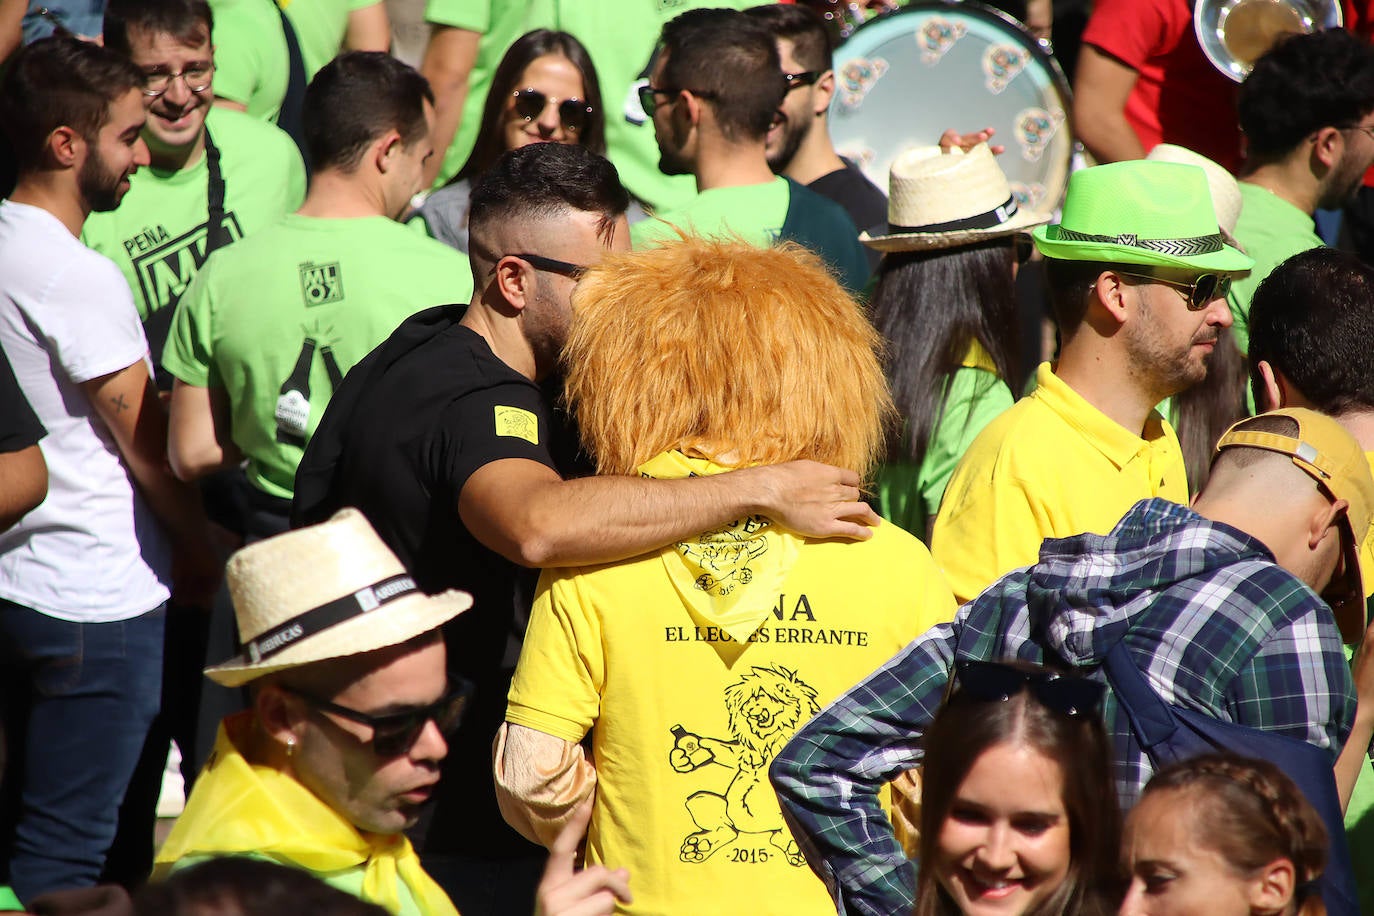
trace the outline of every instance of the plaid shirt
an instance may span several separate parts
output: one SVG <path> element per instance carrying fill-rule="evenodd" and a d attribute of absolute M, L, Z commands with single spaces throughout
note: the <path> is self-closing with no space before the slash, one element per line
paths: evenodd
<path fill-rule="evenodd" d="M 1108 536 L 1086 535 L 1044 542 L 1037 565 L 1008 574 L 960 610 L 953 622 L 935 627 L 812 719 L 777 757 L 770 772 L 792 832 L 833 893 L 840 913 L 892 914 L 912 911 L 916 871 L 898 844 L 876 796 L 885 783 L 922 762 L 922 736 L 940 704 L 955 659 L 1058 661 L 1102 682 L 1101 662 L 1112 645 L 1122 641 L 1155 690 L 1169 703 L 1300 739 L 1330 750 L 1333 763 L 1355 720 L 1354 688 L 1332 612 L 1306 585 L 1275 564 L 1271 552 L 1255 538 L 1167 501 L 1154 499 L 1137 503 Z M 1104 705 L 1122 807 L 1132 806 L 1153 770 L 1109 691 Z"/>

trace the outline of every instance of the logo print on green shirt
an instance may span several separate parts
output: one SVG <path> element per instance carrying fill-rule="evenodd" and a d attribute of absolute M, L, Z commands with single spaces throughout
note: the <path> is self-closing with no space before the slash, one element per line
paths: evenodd
<path fill-rule="evenodd" d="M 341 269 L 337 262 L 321 264 L 307 262 L 300 265 L 299 269 L 304 305 L 310 307 L 342 301 L 344 297 Z"/>

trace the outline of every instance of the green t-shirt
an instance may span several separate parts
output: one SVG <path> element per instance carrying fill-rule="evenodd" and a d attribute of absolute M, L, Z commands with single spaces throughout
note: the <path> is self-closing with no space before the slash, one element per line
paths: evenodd
<path fill-rule="evenodd" d="M 90 214 L 81 234 L 84 243 L 115 261 L 128 280 L 141 318 L 177 302 L 204 262 L 208 219 L 208 164 L 204 154 L 191 166 L 173 173 L 144 167 L 131 177 L 131 187 L 115 211 Z M 225 222 L 230 238 L 237 240 L 271 224 L 301 205 L 305 191 L 304 166 L 296 146 L 284 132 L 238 111 L 214 107 L 207 118 L 208 131 L 221 154 L 220 166 L 225 186 Z"/>
<path fill-rule="evenodd" d="M 346 35 L 349 15 L 352 11 L 376 5 L 382 0 L 279 0 L 279 4 L 294 29 L 300 48 L 307 80 L 312 79 L 317 72 L 340 52 Z"/>
<path fill-rule="evenodd" d="M 907 462 L 886 464 L 879 469 L 876 480 L 877 500 L 875 508 L 881 516 L 925 540 L 927 525 L 933 523 L 950 478 L 971 443 L 987 424 L 1014 403 L 1010 389 L 993 371 L 965 364 L 950 378 L 941 415 L 919 466 Z"/>
<path fill-rule="evenodd" d="M 470 301 L 473 282 L 466 257 L 385 217 L 323 219 L 292 215 L 250 238 L 212 255 L 177 309 L 163 357 L 165 369 L 187 385 L 225 389 L 231 406 L 231 437 L 247 459 L 247 479 L 264 492 L 287 499 L 292 497 L 295 470 L 334 389 L 347 371 L 386 338 L 409 315 L 432 306 Z"/>
<path fill-rule="evenodd" d="M 1256 262 L 1249 275 L 1235 281 L 1227 298 L 1234 318 L 1233 335 L 1241 354 L 1248 354 L 1248 317 L 1252 298 L 1260 282 L 1276 267 L 1293 255 L 1326 244 L 1316 233 L 1313 217 L 1264 188 L 1242 180 L 1239 185 L 1243 201 L 1243 206 L 1235 228 L 1234 236 Z"/>
<path fill-rule="evenodd" d="M 280 13 L 273 0 L 209 0 L 214 18 L 212 36 L 216 69 L 212 86 L 216 97 L 246 105 L 248 114 L 264 121 L 275 122 L 286 94 L 289 78 L 289 56 Z"/>
<path fill-rule="evenodd" d="M 466 162 L 476 139 L 494 72 L 510 45 L 523 34 L 536 26 L 525 26 L 525 3 L 506 0 L 428 0 L 425 7 L 425 20 L 433 25 L 453 27 L 480 34 L 476 58 L 468 79 L 468 90 L 461 119 L 433 187 L 438 188 L 448 183 Z"/>
<path fill-rule="evenodd" d="M 631 225 L 631 239 L 636 248 L 678 238 L 675 226 L 690 234 L 711 238 L 736 238 L 759 247 L 779 241 L 794 241 L 815 252 L 829 265 L 843 286 L 855 293 L 863 289 L 870 273 L 867 258 L 853 222 L 841 206 L 781 176 L 762 184 L 716 188 L 699 193 L 680 208 Z"/>

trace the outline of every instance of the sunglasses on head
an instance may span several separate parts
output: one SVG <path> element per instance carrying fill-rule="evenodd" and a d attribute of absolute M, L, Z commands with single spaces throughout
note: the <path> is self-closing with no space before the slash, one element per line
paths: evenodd
<path fill-rule="evenodd" d="M 1147 271 L 1133 272 L 1114 270 L 1114 272 L 1126 276 L 1166 285 L 1184 291 L 1189 311 L 1198 311 L 1206 308 L 1209 303 L 1228 294 L 1233 280 L 1229 275 L 1205 274 L 1198 276 L 1187 282 L 1162 277 L 1155 273 Z"/>
<path fill-rule="evenodd" d="M 397 757 L 407 754 L 415 744 L 427 723 L 432 720 L 442 734 L 448 735 L 459 725 L 472 689 L 472 683 L 464 681 L 449 689 L 443 697 L 430 705 L 396 712 L 377 715 L 366 713 L 336 704 L 287 685 L 282 685 L 283 690 L 301 699 L 319 711 L 329 713 L 370 727 L 373 731 L 372 738 L 361 743 L 369 745 L 379 757 Z"/>
<path fill-rule="evenodd" d="M 569 132 L 578 133 L 586 128 L 595 110 L 593 105 L 581 99 L 575 98 L 567 98 L 558 102 L 557 109 L 561 126 Z M 526 121 L 531 121 L 541 116 L 552 99 L 544 93 L 532 88 L 513 91 L 514 111 Z"/>
<path fill-rule="evenodd" d="M 1026 687 L 1047 708 L 1070 717 L 1097 714 L 1106 689 L 1103 684 L 1087 679 L 1046 670 L 1030 671 L 995 662 L 964 660 L 956 663 L 956 678 L 964 693 L 978 700 L 993 702 L 1006 702 Z"/>

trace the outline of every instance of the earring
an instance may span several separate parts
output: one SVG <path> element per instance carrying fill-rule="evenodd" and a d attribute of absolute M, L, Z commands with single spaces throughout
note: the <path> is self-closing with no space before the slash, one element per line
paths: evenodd
<path fill-rule="evenodd" d="M 296 738 L 293 735 L 286 740 L 286 757 L 291 758 L 295 756 L 297 744 Z"/>

